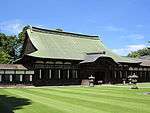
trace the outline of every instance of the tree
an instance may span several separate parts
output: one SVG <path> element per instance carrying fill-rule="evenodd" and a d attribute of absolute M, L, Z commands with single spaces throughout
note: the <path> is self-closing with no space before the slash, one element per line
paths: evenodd
<path fill-rule="evenodd" d="M 137 58 L 142 57 L 140 56 L 150 55 L 150 49 L 148 48 L 143 48 L 145 49 L 141 49 L 137 51 L 132 52 L 128 54 L 128 57 Z"/>
<path fill-rule="evenodd" d="M 2 33 L 0 33 L 0 52 L 2 52 L 8 54 L 10 56 L 11 56 L 12 59 L 16 59 L 16 54 L 15 50 L 16 50 L 18 43 L 17 45 L 17 40 L 18 40 L 16 36 L 8 36 Z"/>
<path fill-rule="evenodd" d="M 18 34 L 18 38 L 16 35 L 12 36 L 8 36 L 3 33 L 0 33 L 0 63 L 9 63 L 14 61 L 20 57 L 21 57 L 20 54 L 21 56 L 22 47 L 25 37 L 25 33 L 27 29 L 29 26 L 25 26 L 22 31 L 23 32 L 21 32 Z"/>
<path fill-rule="evenodd" d="M 7 64 L 11 62 L 11 60 L 9 59 L 11 59 L 10 55 L 5 52 L 1 50 L 0 51 L 0 63 L 3 64 Z"/>
<path fill-rule="evenodd" d="M 18 45 L 18 50 L 17 48 L 18 57 L 21 57 L 22 49 L 23 44 L 26 36 L 25 37 L 26 33 L 26 30 L 31 26 L 28 25 L 24 27 L 22 31 L 22 33 L 21 31 L 18 35 L 18 43 L 17 41 Z"/>
<path fill-rule="evenodd" d="M 148 49 L 150 49 L 150 41 L 148 41 Z"/>

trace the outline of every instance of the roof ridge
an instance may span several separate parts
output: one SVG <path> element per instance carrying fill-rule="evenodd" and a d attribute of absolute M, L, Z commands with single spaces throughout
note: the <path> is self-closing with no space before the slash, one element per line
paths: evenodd
<path fill-rule="evenodd" d="M 67 35 L 77 37 L 83 37 L 84 39 L 84 37 L 89 39 L 93 39 L 100 40 L 99 36 L 89 35 L 82 34 L 78 33 L 68 32 L 58 30 L 54 30 L 42 28 L 30 26 L 29 29 L 32 29 L 30 30 L 44 33 L 56 34 L 61 35 Z"/>

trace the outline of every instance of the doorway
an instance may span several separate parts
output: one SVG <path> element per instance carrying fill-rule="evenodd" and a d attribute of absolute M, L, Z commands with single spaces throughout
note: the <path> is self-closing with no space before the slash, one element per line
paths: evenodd
<path fill-rule="evenodd" d="M 95 75 L 95 80 L 96 83 L 97 85 L 98 81 L 103 81 L 101 82 L 105 83 L 105 72 L 103 71 L 97 71 L 96 73 L 95 71 L 94 77 Z"/>

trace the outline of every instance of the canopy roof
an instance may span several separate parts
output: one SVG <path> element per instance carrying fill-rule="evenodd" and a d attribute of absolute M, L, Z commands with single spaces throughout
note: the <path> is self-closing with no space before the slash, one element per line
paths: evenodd
<path fill-rule="evenodd" d="M 114 53 L 104 45 L 98 36 L 93 36 L 80 34 L 67 32 L 62 31 L 58 30 L 50 30 L 34 27 L 30 27 L 32 28 L 27 29 L 27 34 L 33 45 L 33 46 L 38 50 L 31 53 L 25 54 L 27 55 L 35 57 L 43 58 L 58 59 L 78 60 L 82 61 L 85 60 L 85 57 L 87 53 L 98 53 L 102 51 L 105 51 L 105 56 L 111 57 L 114 61 L 118 62 L 135 63 L 140 63 L 136 61 L 131 59 L 119 56 Z"/>
<path fill-rule="evenodd" d="M 141 57 L 139 58 L 145 60 L 150 60 L 150 55 L 146 55 Z"/>
<path fill-rule="evenodd" d="M 142 63 L 139 65 L 144 66 L 150 66 L 150 60 L 140 60 Z"/>
<path fill-rule="evenodd" d="M 0 70 L 27 70 L 27 68 L 20 64 L 0 64 Z"/>
<path fill-rule="evenodd" d="M 94 53 L 96 54 L 87 54 L 84 60 L 85 61 L 80 62 L 80 64 L 84 63 L 88 63 L 95 62 L 97 59 L 102 58 L 111 58 L 109 57 L 104 54 L 98 53 Z"/>
<path fill-rule="evenodd" d="M 136 59 L 141 62 L 143 62 L 139 65 L 144 66 L 150 66 L 150 55 L 148 55 L 140 57 L 140 59 Z"/>

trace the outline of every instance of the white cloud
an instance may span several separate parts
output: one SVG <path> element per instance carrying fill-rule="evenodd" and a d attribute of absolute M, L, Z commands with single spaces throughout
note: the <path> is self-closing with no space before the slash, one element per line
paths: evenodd
<path fill-rule="evenodd" d="M 144 35 L 138 34 L 130 34 L 132 35 L 121 36 L 121 38 L 134 39 L 144 39 Z"/>
<path fill-rule="evenodd" d="M 0 22 L 0 32 L 5 32 L 11 34 L 16 34 L 17 35 L 20 31 L 21 33 L 23 26 L 24 28 L 24 24 L 19 20 L 10 20 L 12 21 L 8 21 Z"/>
<path fill-rule="evenodd" d="M 104 29 L 108 31 L 112 31 L 116 32 L 119 31 L 124 31 L 125 29 L 119 27 L 111 26 L 105 26 Z"/>
<path fill-rule="evenodd" d="M 128 45 L 123 48 L 115 49 L 113 49 L 113 53 L 114 52 L 120 55 L 125 56 L 129 53 L 133 51 L 138 51 L 136 50 L 142 49 L 146 47 L 146 45 L 142 44 L 138 44 L 140 45 Z"/>
<path fill-rule="evenodd" d="M 141 24 L 139 24 L 135 26 L 138 28 L 141 28 L 145 26 Z"/>

